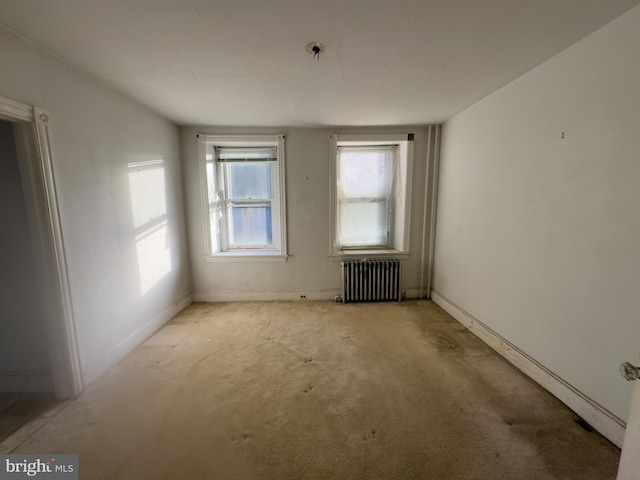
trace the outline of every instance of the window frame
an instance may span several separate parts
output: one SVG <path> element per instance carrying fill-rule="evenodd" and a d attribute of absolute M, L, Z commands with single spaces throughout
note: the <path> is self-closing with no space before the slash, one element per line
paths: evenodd
<path fill-rule="evenodd" d="M 339 261 L 345 258 L 382 256 L 387 257 L 405 259 L 409 256 L 410 221 L 411 215 L 411 185 L 413 161 L 413 134 L 364 134 L 348 135 L 330 134 L 330 245 L 329 256 L 334 261 Z M 401 191 L 398 199 L 402 206 L 401 210 L 402 222 L 400 229 L 396 227 L 391 235 L 394 239 L 389 241 L 389 247 L 370 246 L 355 247 L 338 245 L 338 212 L 339 204 L 337 196 L 338 164 L 338 148 L 344 146 L 364 147 L 389 146 L 398 146 L 398 169 L 400 173 Z M 397 213 L 394 208 L 394 218 Z"/>
<path fill-rule="evenodd" d="M 392 224 L 394 220 L 393 215 L 389 215 L 390 207 L 389 203 L 393 200 L 393 195 L 394 187 L 392 186 L 394 172 L 390 176 L 386 178 L 387 184 L 388 194 L 383 196 L 363 197 L 350 197 L 342 201 L 348 204 L 358 205 L 359 204 L 382 203 L 387 213 L 384 235 L 385 241 L 381 244 L 377 244 L 373 243 L 369 244 L 341 245 L 341 250 L 345 251 L 352 250 L 373 250 L 388 249 L 392 248 L 392 241 L 391 234 L 393 230 Z M 348 145 L 337 145 L 336 166 L 336 186 L 339 178 L 343 178 L 341 174 L 340 152 L 343 148 L 347 153 L 349 150 L 361 152 L 367 150 L 380 152 L 386 149 L 385 159 L 390 167 L 389 172 L 395 171 L 397 162 L 399 162 L 399 149 L 397 145 L 368 145 L 364 146 Z M 342 213 L 340 207 L 340 202 L 336 202 L 336 229 L 339 230 L 338 225 L 341 221 Z M 386 156 L 391 152 L 392 159 Z"/>
<path fill-rule="evenodd" d="M 215 135 L 199 133 L 197 137 L 198 141 L 204 233 L 204 255 L 207 262 L 286 262 L 288 257 L 287 252 L 285 162 L 285 135 L 281 134 L 273 135 Z M 216 147 L 238 148 L 265 147 L 276 147 L 276 153 L 276 165 L 271 167 L 272 195 L 271 205 L 272 211 L 272 232 L 273 248 L 235 247 L 229 248 L 228 219 L 228 214 L 224 205 L 218 206 L 222 211 L 220 222 L 222 226 L 215 229 L 219 237 L 216 242 L 218 249 L 214 251 L 214 244 L 212 235 L 211 214 L 209 196 L 209 185 L 207 171 L 207 154 L 214 151 Z M 220 192 L 220 182 L 222 170 L 226 170 L 223 162 L 217 162 L 214 154 L 213 163 L 214 188 L 216 192 Z M 224 202 L 224 198 L 219 201 Z"/>

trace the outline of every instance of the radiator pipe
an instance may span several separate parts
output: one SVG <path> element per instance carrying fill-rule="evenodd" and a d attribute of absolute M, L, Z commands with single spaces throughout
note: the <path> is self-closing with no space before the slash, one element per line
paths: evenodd
<path fill-rule="evenodd" d="M 441 125 L 436 125 L 435 144 L 433 158 L 433 173 L 431 191 L 432 196 L 431 203 L 431 216 L 430 229 L 428 270 L 427 285 L 427 298 L 431 298 L 431 291 L 435 245 L 436 221 L 439 172 L 440 152 Z"/>
<path fill-rule="evenodd" d="M 426 231 L 427 216 L 428 196 L 428 185 L 429 173 L 431 166 L 431 138 L 432 126 L 428 126 L 427 147 L 427 158 L 425 175 L 424 192 L 423 219 L 422 237 L 421 256 L 420 278 L 419 299 L 423 299 L 424 272 L 425 268 L 425 253 Z"/>

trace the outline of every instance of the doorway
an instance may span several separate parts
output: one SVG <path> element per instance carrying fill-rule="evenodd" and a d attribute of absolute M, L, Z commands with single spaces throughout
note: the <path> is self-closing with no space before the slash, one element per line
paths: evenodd
<path fill-rule="evenodd" d="M 0 288 L 4 294 L 0 298 L 0 442 L 33 417 L 56 403 L 48 347 L 44 330 L 45 313 L 41 299 L 45 297 L 38 277 L 36 260 L 29 225 L 21 178 L 13 123 L 0 119 L 0 224 L 4 226 L 0 241 Z"/>
<path fill-rule="evenodd" d="M 28 418 L 33 410 L 41 410 L 43 404 L 53 399 L 64 399 L 76 397 L 83 389 L 77 346 L 61 225 L 59 216 L 51 153 L 49 143 L 49 114 L 43 110 L 0 97 L 0 221 L 3 226 L 3 233 L 0 237 L 0 285 L 3 295 L 0 305 L 0 393 L 7 393 L 0 398 L 0 412 L 7 409 L 17 416 Z M 16 402 L 21 402 L 26 398 L 27 402 L 16 408 Z"/>

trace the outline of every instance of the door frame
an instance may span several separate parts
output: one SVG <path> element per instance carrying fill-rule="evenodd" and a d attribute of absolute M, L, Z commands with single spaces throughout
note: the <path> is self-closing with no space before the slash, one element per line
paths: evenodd
<path fill-rule="evenodd" d="M 30 230 L 38 264 L 39 280 L 44 288 L 44 298 L 40 299 L 47 308 L 47 316 L 45 328 L 56 397 L 60 399 L 74 398 L 80 394 L 84 388 L 76 332 L 63 233 L 58 202 L 50 140 L 50 114 L 37 106 L 28 105 L 0 96 L 0 118 L 16 125 L 16 147 Z"/>
<path fill-rule="evenodd" d="M 631 404 L 627 421 L 626 429 L 617 478 L 617 480 L 640 480 L 640 461 L 638 458 L 638 448 L 640 445 L 640 379 L 636 379 L 633 391 Z M 635 365 L 640 365 L 640 357 L 637 364 Z"/>

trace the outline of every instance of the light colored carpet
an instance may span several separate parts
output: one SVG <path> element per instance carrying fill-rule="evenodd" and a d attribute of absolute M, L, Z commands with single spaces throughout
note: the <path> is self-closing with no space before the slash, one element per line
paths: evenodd
<path fill-rule="evenodd" d="M 602 437 L 579 426 L 573 412 L 506 362 L 430 301 L 342 305 L 325 302 L 299 301 L 204 304 L 192 305 L 81 395 L 14 451 L 28 453 L 79 453 L 81 479 L 482 479 L 615 479 L 620 451 Z"/>

